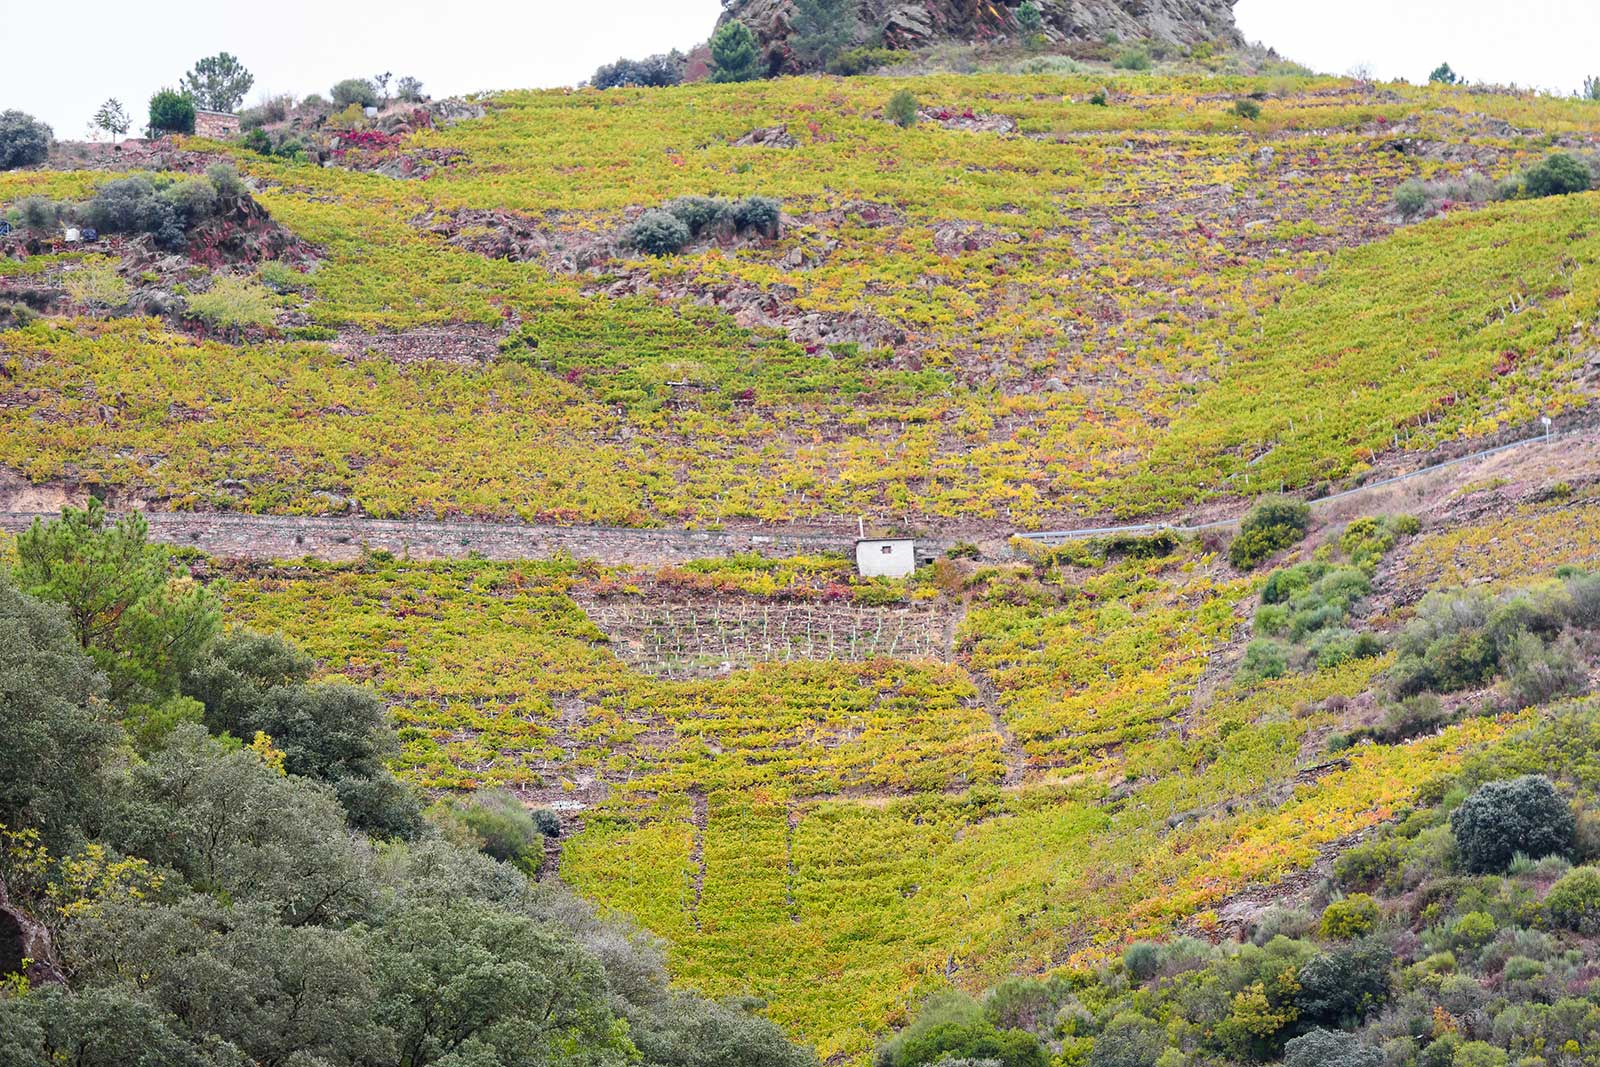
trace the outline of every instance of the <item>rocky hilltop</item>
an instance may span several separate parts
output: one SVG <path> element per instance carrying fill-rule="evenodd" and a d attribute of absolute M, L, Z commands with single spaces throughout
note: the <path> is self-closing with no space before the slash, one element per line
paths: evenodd
<path fill-rule="evenodd" d="M 1244 43 L 1234 23 L 1233 0 L 1036 0 L 1048 35 L 1059 42 L 1102 41 L 1112 34 L 1123 40 L 1152 39 L 1183 47 L 1208 42 L 1232 46 Z M 914 48 L 945 41 L 977 42 L 1003 39 L 1017 33 L 1015 11 L 1023 0 L 860 0 L 861 42 L 880 42 L 891 48 Z M 794 0 L 726 0 L 719 24 L 735 18 L 749 25 L 778 70 L 798 70 L 801 66 L 786 46 Z"/>

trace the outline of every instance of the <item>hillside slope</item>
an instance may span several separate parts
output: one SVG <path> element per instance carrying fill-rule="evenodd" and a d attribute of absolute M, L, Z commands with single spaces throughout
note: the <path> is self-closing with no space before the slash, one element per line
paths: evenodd
<path fill-rule="evenodd" d="M 1589 689 L 1600 645 L 1586 571 L 1600 563 L 1600 438 L 1592 428 L 1600 248 L 1593 194 L 1509 200 L 1435 198 L 1419 222 L 1395 207 L 1408 179 L 1483 189 L 1559 149 L 1591 149 L 1595 105 L 1512 93 L 1310 80 L 974 76 L 907 80 L 794 78 L 741 86 L 501 94 L 474 108 L 421 110 L 318 134 L 317 160 L 286 160 L 191 138 L 136 158 L 225 206 L 175 242 L 115 232 L 71 244 L 48 226 L 0 237 L 0 483 L 16 501 L 79 501 L 91 491 L 124 508 L 738 528 L 904 526 L 941 539 L 950 552 L 907 579 L 860 580 L 843 554 L 605 564 L 565 550 L 540 558 L 427 560 L 349 543 L 342 559 L 180 556 L 180 585 L 213 591 L 229 626 L 288 635 L 316 658 L 316 674 L 380 694 L 398 736 L 393 771 L 436 798 L 504 789 L 560 827 L 545 873 L 663 937 L 674 982 L 714 996 L 747 996 L 831 1064 L 859 1064 L 932 993 L 1045 973 L 1076 984 L 1141 937 L 1250 935 L 1263 906 L 1307 892 L 1336 856 L 1410 811 L 1432 811 L 1457 781 L 1543 721 L 1542 704 Z M 1236 516 L 1265 490 L 1317 493 L 1535 428 L 1563 414 L 1562 435 L 1311 508 L 1307 534 L 1234 567 L 1223 534 L 1112 536 L 1046 549 L 1011 532 L 1128 517 Z M 35 196 L 84 202 L 129 166 L 0 174 L 0 205 Z M 650 210 L 680 197 L 722 197 L 676 207 L 712 220 L 676 254 L 645 255 L 631 235 Z M 920 98 L 919 122 L 903 129 L 881 113 L 901 87 Z M 1131 993 L 1113 964 L 1104 1001 Z M 1058 1029 L 1063 1064 L 1087 1052 Z"/>
<path fill-rule="evenodd" d="M 1410 453 L 1586 403 L 1595 244 L 1587 197 L 1493 205 L 1398 229 L 1391 194 L 1411 176 L 1508 175 L 1556 144 L 1585 144 L 1589 111 L 1577 101 L 1342 83 L 1133 79 L 1112 83 L 1104 108 L 1089 101 L 1101 82 L 1080 78 L 971 77 L 916 80 L 925 120 L 904 131 L 878 118 L 895 82 L 786 80 L 754 86 L 503 95 L 483 119 L 410 134 L 337 139 L 326 169 L 233 153 L 272 216 L 317 250 L 313 262 L 268 271 L 264 318 L 218 330 L 184 303 L 210 277 L 174 278 L 118 239 L 4 264 L 4 280 L 56 314 L 2 338 L 9 376 L 0 461 L 34 481 L 97 485 L 156 507 L 490 516 L 620 523 L 852 522 L 855 514 L 931 528 L 1068 526 L 1092 515 L 1169 513 L 1204 500 L 1357 475 L 1397 447 Z M 771 195 L 784 203 L 780 238 L 722 236 L 663 259 L 632 253 L 618 238 L 638 212 L 684 194 Z M 0 176 L 0 201 L 32 193 L 80 197 L 104 177 L 88 171 Z M 1262 119 L 1241 121 L 1228 106 L 1248 92 L 1266 93 Z M 110 270 L 110 302 L 85 299 L 80 279 Z M 137 305 L 168 308 L 163 319 L 106 317 Z M 250 262 L 221 271 L 260 293 Z"/>

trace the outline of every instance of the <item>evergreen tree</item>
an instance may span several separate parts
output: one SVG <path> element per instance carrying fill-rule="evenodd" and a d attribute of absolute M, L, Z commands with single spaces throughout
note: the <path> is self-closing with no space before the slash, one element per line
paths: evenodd
<path fill-rule="evenodd" d="M 108 676 L 113 699 L 119 702 L 166 698 L 176 693 L 179 677 L 216 632 L 220 613 L 213 595 L 173 569 L 168 548 L 148 542 L 148 525 L 137 513 L 108 526 L 102 503 L 92 499 L 87 509 L 64 508 L 61 519 L 48 523 L 37 521 L 16 540 L 17 578 L 25 594 L 64 605 L 72 636 Z"/>
<path fill-rule="evenodd" d="M 1429 82 L 1450 85 L 1459 84 L 1461 80 L 1446 61 L 1437 67 L 1429 74 Z"/>
<path fill-rule="evenodd" d="M 239 106 L 254 82 L 253 75 L 231 54 L 222 52 L 199 60 L 180 82 L 180 90 L 192 98 L 197 106 L 203 109 L 230 113 Z"/>
<path fill-rule="evenodd" d="M 761 76 L 758 44 L 754 34 L 745 24 L 735 19 L 728 22 L 716 31 L 710 42 L 711 57 L 715 68 L 712 80 L 719 83 L 742 82 L 753 80 Z"/>
<path fill-rule="evenodd" d="M 842 51 L 853 43 L 859 30 L 859 21 L 856 11 L 856 0 L 797 0 L 790 23 L 791 31 L 788 44 L 795 56 L 808 67 L 825 68 Z"/>

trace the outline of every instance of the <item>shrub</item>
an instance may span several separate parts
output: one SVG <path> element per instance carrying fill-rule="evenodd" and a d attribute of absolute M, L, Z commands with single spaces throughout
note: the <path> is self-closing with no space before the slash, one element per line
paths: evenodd
<path fill-rule="evenodd" d="M 1288 648 L 1279 641 L 1267 639 L 1253 640 L 1247 647 L 1238 674 L 1238 679 L 1243 685 L 1282 677 L 1286 673 L 1288 665 Z"/>
<path fill-rule="evenodd" d="M 1004 1067 L 1045 1067 L 1049 1060 L 1036 1038 L 1023 1030 L 999 1030 L 983 1013 L 980 1007 L 970 998 L 957 992 L 930 998 L 914 1021 L 880 1049 L 876 1057 L 877 1067 L 920 1067 L 925 1064 L 955 1060 L 992 1061 Z"/>
<path fill-rule="evenodd" d="M 1044 31 L 1044 22 L 1041 10 L 1035 0 L 1026 0 L 1016 8 L 1014 17 L 1016 24 L 1020 32 L 1029 38 Z"/>
<path fill-rule="evenodd" d="M 1307 643 L 1307 649 L 1317 668 L 1327 670 L 1355 660 L 1372 658 L 1382 654 L 1382 643 L 1376 635 L 1344 628 L 1333 628 L 1317 631 Z"/>
<path fill-rule="evenodd" d="M 842 52 L 828 65 L 828 72 L 839 76 L 855 76 L 895 62 L 903 58 L 903 54 L 892 49 L 877 47 L 855 47 Z"/>
<path fill-rule="evenodd" d="M 36 195 L 23 198 L 14 205 L 15 216 L 18 223 L 25 228 L 36 233 L 44 233 L 55 229 L 62 221 L 63 207 L 61 203 L 46 197 Z"/>
<path fill-rule="evenodd" d="M 679 84 L 681 80 L 681 60 L 675 55 L 657 54 L 641 60 L 619 59 L 614 63 L 601 66 L 595 72 L 590 81 L 591 87 L 602 90 L 619 87 L 666 87 Z"/>
<path fill-rule="evenodd" d="M 1236 568 L 1243 570 L 1252 568 L 1261 561 L 1304 538 L 1309 526 L 1309 505 L 1284 497 L 1267 497 L 1257 502 L 1241 521 L 1240 532 L 1230 547 L 1230 560 Z"/>
<path fill-rule="evenodd" d="M 1544 901 L 1545 908 L 1552 922 L 1560 927 L 1586 935 L 1600 934 L 1600 868 L 1589 866 L 1572 870 L 1553 885 Z"/>
<path fill-rule="evenodd" d="M 772 239 L 779 236 L 781 221 L 782 206 L 780 201 L 774 198 L 761 196 L 749 196 L 735 203 L 731 210 L 734 225 L 741 231 L 752 230 Z"/>
<path fill-rule="evenodd" d="M 686 225 L 691 236 L 696 236 L 724 221 L 730 221 L 731 212 L 726 202 L 715 198 L 702 196 L 685 196 L 674 199 L 663 205 L 663 209 Z"/>
<path fill-rule="evenodd" d="M 1398 868 L 1405 850 L 1403 841 L 1389 836 L 1360 843 L 1342 853 L 1334 862 L 1334 876 L 1340 884 L 1346 886 L 1373 886 L 1386 881 L 1391 873 Z"/>
<path fill-rule="evenodd" d="M 1260 117 L 1261 108 L 1258 102 L 1248 98 L 1242 98 L 1235 101 L 1232 109 L 1234 114 L 1241 118 L 1252 121 Z"/>
<path fill-rule="evenodd" d="M 1577 158 L 1567 153 L 1554 153 L 1528 170 L 1524 175 L 1523 188 L 1529 197 L 1542 197 L 1587 191 L 1591 184 L 1591 175 L 1587 166 Z"/>
<path fill-rule="evenodd" d="M 1124 951 L 1123 956 L 1124 966 L 1129 976 L 1140 983 L 1154 977 L 1161 964 L 1161 952 L 1159 946 L 1146 940 L 1130 944 Z"/>
<path fill-rule="evenodd" d="M 1361 1042 L 1353 1035 L 1338 1031 L 1317 1028 L 1287 1042 L 1284 1048 L 1284 1067 L 1381 1067 L 1385 1057 L 1379 1050 Z"/>
<path fill-rule="evenodd" d="M 367 78 L 347 78 L 336 83 L 330 90 L 330 98 L 335 107 L 342 109 L 352 105 L 363 108 L 378 106 L 379 98 L 376 86 Z"/>
<path fill-rule="evenodd" d="M 1302 1021 L 1342 1026 L 1358 1024 L 1372 1011 L 1383 1006 L 1390 996 L 1389 969 L 1393 951 L 1381 940 L 1371 939 L 1334 952 L 1318 954 L 1300 968 L 1297 976 L 1301 987 L 1296 999 Z"/>
<path fill-rule="evenodd" d="M 1564 635 L 1548 645 L 1533 633 L 1523 633 L 1511 642 L 1510 648 L 1501 654 L 1500 661 L 1505 673 L 1502 690 L 1506 703 L 1514 710 L 1541 705 L 1557 698 L 1581 693 L 1587 688 L 1588 672 L 1572 637 Z"/>
<path fill-rule="evenodd" d="M 473 834 L 481 851 L 499 860 L 511 863 L 529 873 L 537 873 L 542 863 L 544 834 L 540 830 L 532 814 L 511 794 L 498 791 L 479 791 L 458 807 L 457 813 L 461 821 Z"/>
<path fill-rule="evenodd" d="M 271 326 L 275 317 L 276 306 L 270 291 L 248 279 L 230 275 L 218 275 L 214 280 L 210 290 L 189 296 L 187 301 L 190 312 L 216 326 L 227 328 L 247 326 Z"/>
<path fill-rule="evenodd" d="M 1369 894 L 1357 893 L 1329 904 L 1323 913 L 1320 925 L 1322 937 L 1339 940 L 1350 940 L 1365 936 L 1375 929 L 1381 914 L 1378 904 Z"/>
<path fill-rule="evenodd" d="M 860 26 L 856 12 L 857 0 L 796 0 L 789 20 L 790 32 L 786 43 L 795 56 L 811 69 L 824 68 L 856 39 Z"/>
<path fill-rule="evenodd" d="M 1483 911 L 1470 911 L 1456 918 L 1448 927 L 1447 936 L 1452 947 L 1456 949 L 1478 949 L 1489 943 L 1499 931 L 1494 917 Z"/>
<path fill-rule="evenodd" d="M 195 126 L 195 105 L 191 98 L 174 90 L 162 89 L 153 95 L 149 104 L 149 129 L 152 136 L 173 133 L 193 134 Z"/>
<path fill-rule="evenodd" d="M 1534 858 L 1550 855 L 1568 855 L 1572 846 L 1575 822 L 1570 808 L 1549 779 L 1541 775 L 1526 775 L 1513 779 L 1487 782 L 1469 795 L 1451 815 L 1450 826 L 1463 866 L 1475 873 L 1496 873 L 1504 871 L 1518 850 Z"/>
<path fill-rule="evenodd" d="M 273 148 L 271 139 L 263 129 L 255 128 L 243 134 L 239 142 L 242 147 L 262 155 L 271 155 Z"/>
<path fill-rule="evenodd" d="M 176 182 L 163 190 L 161 195 L 172 207 L 182 225 L 188 228 L 209 217 L 215 212 L 218 198 L 215 187 L 208 179 L 201 177 L 191 177 Z"/>
<path fill-rule="evenodd" d="M 78 303 L 111 307 L 120 306 L 127 301 L 129 291 L 126 281 L 118 274 L 114 261 L 103 260 L 98 262 L 87 263 L 79 269 L 68 273 L 64 279 L 64 285 L 72 299 Z"/>
<path fill-rule="evenodd" d="M 423 102 L 426 98 L 423 89 L 423 82 L 414 76 L 407 76 L 399 77 L 396 88 L 396 98 L 402 102 L 415 104 Z"/>
<path fill-rule="evenodd" d="M 753 80 L 761 76 L 758 44 L 754 34 L 744 23 L 736 19 L 731 19 L 715 31 L 710 41 L 710 48 L 713 70 L 712 81 L 720 83 L 735 83 Z"/>
<path fill-rule="evenodd" d="M 649 255 L 662 256 L 675 254 L 683 249 L 691 238 L 691 231 L 683 221 L 667 211 L 659 209 L 648 209 L 625 232 L 625 240 L 633 247 Z"/>
<path fill-rule="evenodd" d="M 1430 83 L 1437 83 L 1451 85 L 1458 84 L 1461 79 L 1453 70 L 1448 62 L 1443 62 L 1430 73 L 1428 79 Z"/>
<path fill-rule="evenodd" d="M 895 92 L 890 98 L 884 109 L 884 118 L 902 128 L 908 128 L 915 125 L 919 120 L 919 107 L 917 99 L 909 90 L 902 89 Z"/>
<path fill-rule="evenodd" d="M 1402 216 L 1411 217 L 1421 212 L 1428 202 L 1428 196 L 1424 183 L 1418 179 L 1409 179 L 1396 188 L 1394 195 L 1394 205 Z"/>
<path fill-rule="evenodd" d="M 1112 63 L 1113 68 L 1118 69 L 1137 71 L 1147 71 L 1152 68 L 1153 62 L 1149 52 L 1141 48 L 1128 48 L 1119 53 Z"/>
<path fill-rule="evenodd" d="M 1167 1045 L 1165 1030 L 1146 1016 L 1131 1012 L 1125 1012 L 1116 1016 L 1096 1038 L 1089 1059 L 1090 1067 L 1153 1067 Z"/>
<path fill-rule="evenodd" d="M 1451 1061 L 1451 1067 L 1507 1067 L 1509 1056 L 1505 1050 L 1481 1040 L 1475 1040 L 1464 1043 L 1456 1049 Z"/>
<path fill-rule="evenodd" d="M 186 242 L 182 218 L 171 202 L 159 193 L 148 179 L 138 175 L 105 183 L 82 209 L 87 224 L 105 233 L 150 234 L 158 246 L 167 250 L 181 249 Z"/>
<path fill-rule="evenodd" d="M 44 161 L 48 154 L 53 137 L 52 128 L 20 110 L 8 110 L 0 113 L 0 171 L 35 165 Z"/>

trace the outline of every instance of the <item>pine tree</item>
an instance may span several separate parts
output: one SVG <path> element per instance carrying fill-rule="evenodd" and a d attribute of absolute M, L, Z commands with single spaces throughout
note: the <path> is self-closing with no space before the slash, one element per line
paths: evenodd
<path fill-rule="evenodd" d="M 854 42 L 859 30 L 859 21 L 856 11 L 856 0 L 796 0 L 793 16 L 790 21 L 791 32 L 788 43 L 795 56 L 808 67 L 825 68 L 842 51 Z"/>
<path fill-rule="evenodd" d="M 726 23 L 714 33 L 710 43 L 712 59 L 715 69 L 712 80 L 720 83 L 753 81 L 761 75 L 757 41 L 752 31 L 743 23 L 735 19 Z"/>
<path fill-rule="evenodd" d="M 236 109 L 254 83 L 253 75 L 231 54 L 224 52 L 199 60 L 180 83 L 180 90 L 193 99 L 197 107 L 211 111 L 230 112 Z"/>

